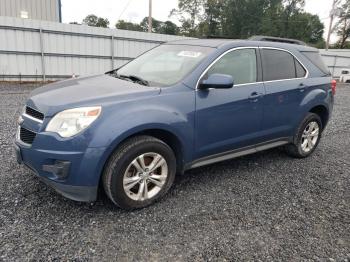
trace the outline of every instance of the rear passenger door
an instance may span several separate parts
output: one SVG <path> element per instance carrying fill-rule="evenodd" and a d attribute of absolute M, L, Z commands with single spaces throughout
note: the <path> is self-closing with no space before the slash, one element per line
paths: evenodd
<path fill-rule="evenodd" d="M 299 118 L 299 110 L 300 104 L 307 91 L 307 71 L 297 58 L 288 51 L 280 49 L 262 47 L 260 50 L 262 61 L 263 77 L 266 93 L 264 101 L 264 114 L 262 128 L 265 135 L 265 140 L 271 140 L 284 137 L 290 137 Z"/>

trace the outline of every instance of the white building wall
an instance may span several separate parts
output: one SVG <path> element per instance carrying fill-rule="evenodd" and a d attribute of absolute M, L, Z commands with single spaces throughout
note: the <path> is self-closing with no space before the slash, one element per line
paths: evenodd
<path fill-rule="evenodd" d="M 184 37 L 113 29 L 109 29 L 57 23 L 50 22 L 6 17 L 0 17 L 0 81 L 17 80 L 54 80 L 63 79 L 74 75 L 82 75 L 103 73 L 120 66 L 148 50 L 164 42 L 183 39 Z M 335 78 L 339 77 L 342 68 L 350 67 L 350 50 L 320 50 L 323 59 Z"/>
<path fill-rule="evenodd" d="M 335 78 L 339 78 L 341 73 L 342 68 L 350 68 L 350 49 L 329 49 L 328 51 L 324 50 L 320 50 L 320 52 L 325 63 L 329 68 L 332 74 Z"/>
<path fill-rule="evenodd" d="M 49 21 L 60 22 L 60 0 L 0 0 L 0 16 L 4 16 L 21 18 L 21 12 L 23 11 L 28 13 L 28 19 L 44 20 Z"/>
<path fill-rule="evenodd" d="M 73 74 L 78 75 L 94 74 L 103 73 L 107 71 L 118 67 L 150 49 L 164 42 L 182 39 L 185 37 L 149 33 L 91 27 L 79 25 L 74 25 L 32 20 L 4 17 L 0 17 L 0 80 L 41 80 L 44 78 L 48 80 L 56 80 L 69 77 Z"/>

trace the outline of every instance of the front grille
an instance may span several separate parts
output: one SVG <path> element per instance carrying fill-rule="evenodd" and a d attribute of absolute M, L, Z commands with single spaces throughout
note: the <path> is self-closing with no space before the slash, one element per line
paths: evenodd
<path fill-rule="evenodd" d="M 42 120 L 44 119 L 44 114 L 38 111 L 27 106 L 25 110 L 25 113 L 30 116 L 37 119 Z"/>
<path fill-rule="evenodd" d="M 32 144 L 36 136 L 36 133 L 33 132 L 29 130 L 22 127 L 20 127 L 20 135 L 19 133 L 20 140 L 27 144 Z"/>

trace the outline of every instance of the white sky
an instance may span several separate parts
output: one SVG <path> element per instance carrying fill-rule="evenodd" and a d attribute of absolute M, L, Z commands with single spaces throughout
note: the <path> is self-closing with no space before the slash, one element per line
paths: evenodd
<path fill-rule="evenodd" d="M 62 0 L 62 4 L 63 22 L 67 23 L 75 21 L 80 22 L 89 14 L 95 14 L 99 16 L 108 18 L 110 22 L 110 27 L 114 27 L 114 26 L 118 19 L 122 19 L 134 22 L 139 22 L 146 16 L 148 16 L 148 0 L 68 0 Z M 322 21 L 325 25 L 325 31 L 328 31 L 329 22 L 328 18 L 332 3 L 332 0 L 306 0 L 305 10 L 308 12 L 319 15 Z M 172 9 L 177 7 L 177 0 L 153 0 L 153 18 L 160 20 L 171 20 L 177 23 L 176 18 L 169 19 L 169 14 Z M 336 36 L 332 36 L 332 41 L 336 41 Z"/>

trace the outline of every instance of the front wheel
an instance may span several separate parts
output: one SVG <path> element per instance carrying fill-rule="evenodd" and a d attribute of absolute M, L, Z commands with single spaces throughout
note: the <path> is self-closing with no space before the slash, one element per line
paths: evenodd
<path fill-rule="evenodd" d="M 176 172 L 176 160 L 172 149 L 162 141 L 150 136 L 139 136 L 130 139 L 123 143 L 117 151 L 112 154 L 103 174 L 103 186 L 108 197 L 118 206 L 124 209 L 133 209 L 145 207 L 153 203 L 164 195 L 170 188 L 174 180 Z"/>
<path fill-rule="evenodd" d="M 286 152 L 290 155 L 297 158 L 303 158 L 307 157 L 312 154 L 317 147 L 319 142 L 321 138 L 322 130 L 322 122 L 320 118 L 317 114 L 312 113 L 308 113 L 300 125 L 295 135 L 293 144 L 287 145 L 286 148 Z"/>

